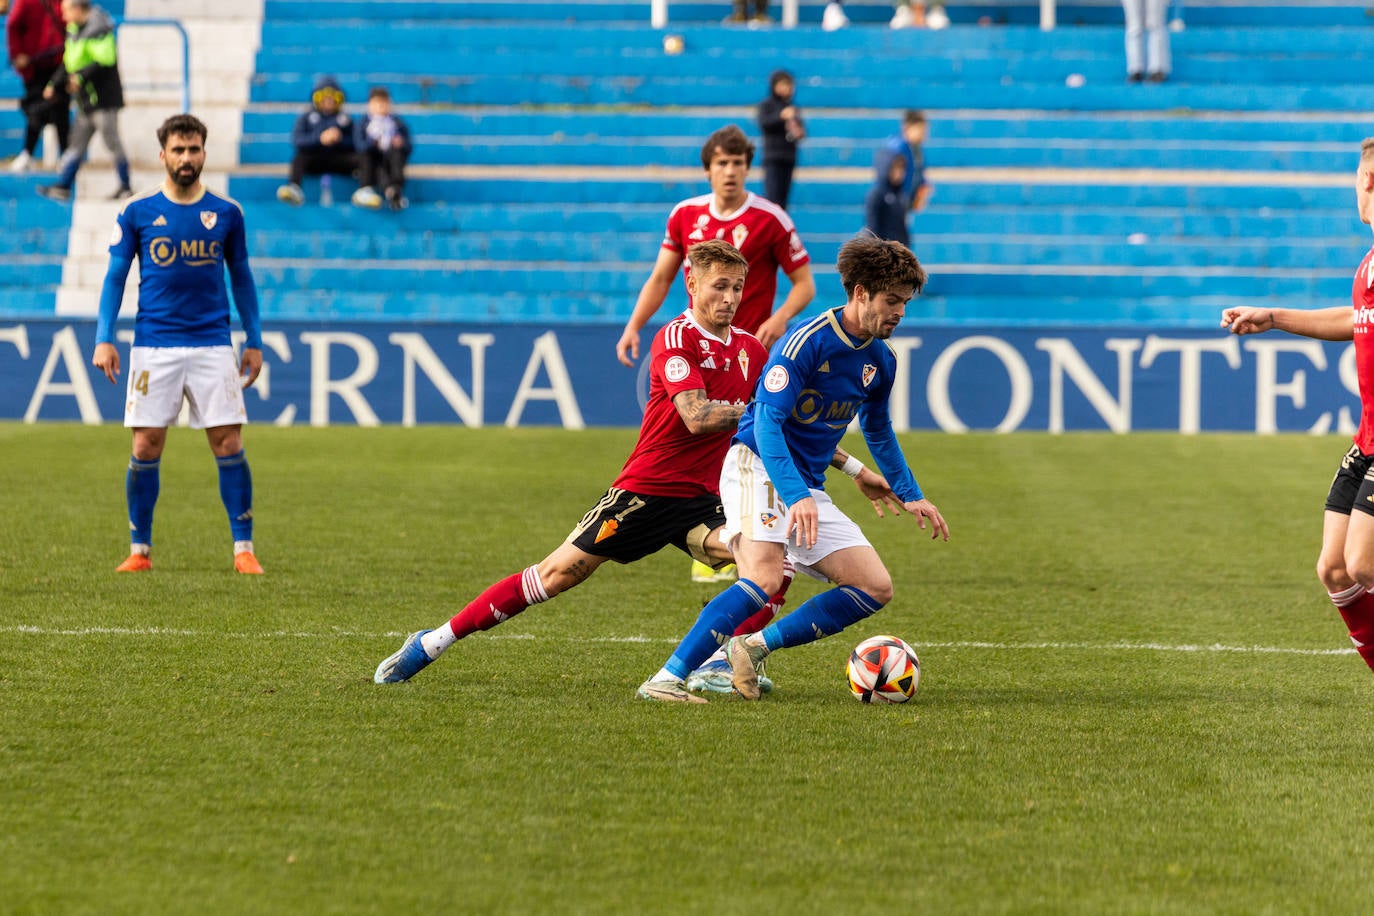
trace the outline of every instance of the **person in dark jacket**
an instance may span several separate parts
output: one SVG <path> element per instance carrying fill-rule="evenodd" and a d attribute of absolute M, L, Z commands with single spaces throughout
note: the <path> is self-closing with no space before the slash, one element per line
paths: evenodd
<path fill-rule="evenodd" d="M 116 35 L 113 20 L 107 11 L 87 0 L 62 0 L 62 12 L 66 21 L 67 37 L 61 64 L 44 92 L 44 98 L 56 99 L 62 86 L 76 102 L 77 112 L 69 143 L 60 160 L 58 181 L 53 185 L 38 187 L 37 192 L 51 200 L 68 201 L 78 173 L 94 135 L 98 132 L 111 154 L 119 184 L 111 199 L 120 200 L 131 196 L 129 163 L 119 134 L 118 115 L 124 105 L 123 88 L 118 68 Z"/>
<path fill-rule="evenodd" d="M 277 189 L 277 199 L 298 206 L 305 200 L 301 184 L 304 175 L 352 175 L 358 170 L 358 150 L 360 146 L 356 123 L 343 108 L 347 97 L 333 76 L 324 76 L 317 81 L 311 96 L 311 108 L 302 113 L 295 123 L 292 134 L 294 153 L 290 166 L 288 182 Z"/>
<path fill-rule="evenodd" d="M 791 73 L 779 69 L 770 76 L 770 94 L 758 105 L 757 118 L 763 139 L 764 197 L 787 210 L 793 174 L 797 160 L 797 150 L 806 133 L 799 109 L 794 103 L 795 81 Z"/>
<path fill-rule="evenodd" d="M 877 155 L 875 163 L 875 179 L 865 198 L 865 228 L 877 238 L 899 242 L 909 248 L 909 237 L 907 222 L 908 205 L 903 190 L 907 169 L 906 159 L 895 151 L 885 146 Z"/>
<path fill-rule="evenodd" d="M 412 143 L 407 125 L 392 109 L 391 95 L 385 87 L 377 86 L 369 90 L 366 113 L 359 123 L 358 135 L 360 139 L 359 164 L 360 187 L 351 199 L 355 205 L 371 209 L 379 209 L 384 199 L 392 210 L 404 209 L 408 204 L 404 194 L 405 168 L 412 149 Z M 383 194 L 378 194 L 377 187 L 382 188 Z"/>
<path fill-rule="evenodd" d="M 9 59 L 23 83 L 23 96 L 19 102 L 26 121 L 23 149 L 10 163 L 11 172 L 26 172 L 32 167 L 36 148 L 44 128 L 50 124 L 56 128 L 59 152 L 64 151 L 68 143 L 70 127 L 70 100 L 64 83 L 51 99 L 44 99 L 44 91 L 61 64 L 65 39 L 65 27 L 60 0 L 13 0 L 6 21 L 6 35 Z"/>

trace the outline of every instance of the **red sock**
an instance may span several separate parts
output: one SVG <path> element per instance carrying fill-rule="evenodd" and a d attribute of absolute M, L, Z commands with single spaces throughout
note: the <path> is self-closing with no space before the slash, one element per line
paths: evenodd
<path fill-rule="evenodd" d="M 793 574 L 790 564 L 785 569 L 783 581 L 779 590 L 764 607 L 749 617 L 738 626 L 732 635 L 737 636 L 747 635 L 759 631 L 772 621 L 785 603 L 785 596 L 793 580 Z"/>
<path fill-rule="evenodd" d="M 1374 596 L 1357 584 L 1350 588 L 1330 596 L 1348 627 L 1351 639 L 1358 653 L 1370 668 L 1374 671 Z"/>
<path fill-rule="evenodd" d="M 503 621 L 519 613 L 531 605 L 549 600 L 537 575 L 537 567 L 532 566 L 519 573 L 511 575 L 491 585 L 449 621 L 449 625 L 456 639 L 461 639 L 475 631 L 491 629 Z"/>

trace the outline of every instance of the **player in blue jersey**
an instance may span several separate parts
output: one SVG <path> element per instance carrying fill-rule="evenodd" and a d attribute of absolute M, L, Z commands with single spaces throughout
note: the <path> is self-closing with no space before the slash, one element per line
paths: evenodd
<path fill-rule="evenodd" d="M 206 160 L 206 125 L 187 113 L 168 118 L 157 131 L 166 176 L 160 186 L 130 198 L 120 211 L 109 247 L 110 261 L 101 293 L 93 364 L 114 383 L 120 374 L 120 358 L 114 343 L 114 328 L 132 261 L 138 257 L 140 278 L 124 423 L 132 429 L 132 455 L 125 480 L 131 539 L 131 555 L 117 568 L 121 573 L 151 570 L 152 519 L 159 490 L 159 466 L 168 427 L 176 422 L 185 400 L 192 428 L 204 428 L 219 469 L 219 486 L 234 542 L 234 567 L 239 573 L 262 574 L 252 543 L 252 482 L 242 443 L 241 426 L 247 420 L 242 390 L 255 382 L 263 365 L 257 295 L 248 260 L 243 212 L 237 202 L 206 190 L 199 180 Z M 245 338 L 241 360 L 235 360 L 230 334 L 230 297 L 225 281 L 227 269 Z"/>
<path fill-rule="evenodd" d="M 758 632 L 725 642 L 735 690 L 748 700 L 759 698 L 758 666 L 771 651 L 805 644 L 836 633 L 879 610 L 893 598 L 891 576 L 857 525 L 838 509 L 824 490 L 825 471 L 854 417 L 880 470 L 907 511 L 935 537 L 949 538 L 949 527 L 936 506 L 925 498 L 908 465 L 892 429 L 888 403 L 896 372 L 896 357 L 885 343 L 900 323 L 908 303 L 922 288 L 927 276 L 911 251 L 902 244 L 865 236 L 843 244 L 837 264 L 848 302 L 794 328 L 773 350 L 754 398 L 743 416 L 721 472 L 721 495 L 727 521 L 721 536 L 733 547 L 740 579 L 711 601 L 662 669 L 638 689 L 645 699 L 683 700 L 681 683 L 742 621 L 757 611 L 780 584 L 786 559 L 836 585 Z M 852 456 L 842 470 L 853 478 L 864 470 L 862 463 Z"/>

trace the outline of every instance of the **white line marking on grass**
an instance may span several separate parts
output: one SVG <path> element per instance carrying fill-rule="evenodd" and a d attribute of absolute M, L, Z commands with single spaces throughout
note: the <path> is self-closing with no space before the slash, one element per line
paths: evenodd
<path fill-rule="evenodd" d="M 952 641 L 948 642 L 912 642 L 913 647 L 920 649 L 964 649 L 1006 651 L 1085 651 L 1093 652 L 1136 651 L 1190 653 L 1281 654 L 1319 656 L 1355 654 L 1355 648 L 1305 648 L 1266 646 L 1238 646 L 1216 643 L 1207 645 L 1118 642 L 1010 642 Z M 318 632 L 292 631 L 271 631 L 254 633 L 232 632 L 227 633 L 166 627 L 101 627 L 57 628 L 28 625 L 0 626 L 0 633 L 17 633 L 34 635 L 71 637 L 111 635 L 117 636 L 186 637 L 205 639 L 230 638 L 257 640 L 294 638 L 312 639 L 324 636 L 371 639 L 393 639 L 408 636 L 408 631 L 366 632 L 335 629 Z M 516 640 L 542 640 L 581 643 L 644 644 L 675 644 L 678 640 L 640 636 L 570 637 L 548 637 L 529 634 L 485 635 L 489 639 Z"/>

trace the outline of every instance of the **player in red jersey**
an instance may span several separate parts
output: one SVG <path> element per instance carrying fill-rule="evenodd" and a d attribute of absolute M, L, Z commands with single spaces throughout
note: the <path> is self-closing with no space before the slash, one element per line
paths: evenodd
<path fill-rule="evenodd" d="M 650 275 L 641 290 L 615 351 L 621 362 L 630 367 L 639 356 L 640 331 L 663 304 L 680 268 L 689 276 L 691 266 L 685 255 L 692 244 L 707 239 L 724 239 L 740 250 L 749 263 L 749 276 L 734 323 L 757 337 L 767 349 L 784 334 L 788 322 L 810 304 L 816 292 L 809 256 L 788 214 L 779 206 L 746 190 L 745 183 L 755 149 L 740 127 L 732 124 L 715 131 L 703 144 L 700 158 L 710 186 L 710 193 L 680 201 L 669 215 L 664 239 Z M 718 574 L 696 560 L 692 565 L 693 582 L 732 581 L 735 577 L 733 565 Z M 793 286 L 776 314 L 773 310 L 780 267 Z"/>
<path fill-rule="evenodd" d="M 543 560 L 488 587 L 445 625 L 411 634 L 401 648 L 378 665 L 374 678 L 378 684 L 406 681 L 459 639 L 497 624 L 582 582 L 608 560 L 629 564 L 670 544 L 716 567 L 732 560 L 719 534 L 725 520 L 718 490 L 720 468 L 733 433 L 768 355 L 754 337 L 731 325 L 745 282 L 747 265 L 742 255 L 728 244 L 714 239 L 692 248 L 697 270 L 687 279 L 692 308 L 660 329 L 653 342 L 650 396 L 637 444 L 613 484 L 577 525 L 568 538 Z M 874 502 L 895 499 L 882 476 L 871 472 L 856 482 Z M 772 600 L 780 603 L 786 586 Z"/>
<path fill-rule="evenodd" d="M 1352 292 L 1352 305 L 1310 310 L 1245 307 L 1225 309 L 1220 323 L 1238 335 L 1277 329 L 1307 337 L 1331 341 L 1353 340 L 1362 410 L 1360 424 L 1334 478 L 1325 505 L 1322 546 L 1317 565 L 1318 576 L 1344 620 L 1357 651 L 1370 668 L 1374 667 L 1374 565 L 1374 338 L 1374 248 L 1370 248 L 1356 272 Z M 1355 185 L 1358 215 L 1364 223 L 1374 225 L 1374 137 L 1363 140 Z"/>
<path fill-rule="evenodd" d="M 739 126 L 728 125 L 713 133 L 702 146 L 701 160 L 710 184 L 710 193 L 680 201 L 671 211 L 659 254 L 649 277 L 642 288 L 615 350 L 620 361 L 630 367 L 639 356 L 640 330 L 661 307 L 692 244 L 708 239 L 724 239 L 738 249 L 747 259 L 750 272 L 734 324 L 755 335 L 767 349 L 784 334 L 789 320 L 802 312 L 815 296 L 816 289 L 810 266 L 810 258 L 789 216 L 781 207 L 746 190 L 745 183 L 755 149 Z M 782 306 L 773 312 L 779 268 L 793 285 Z"/>

